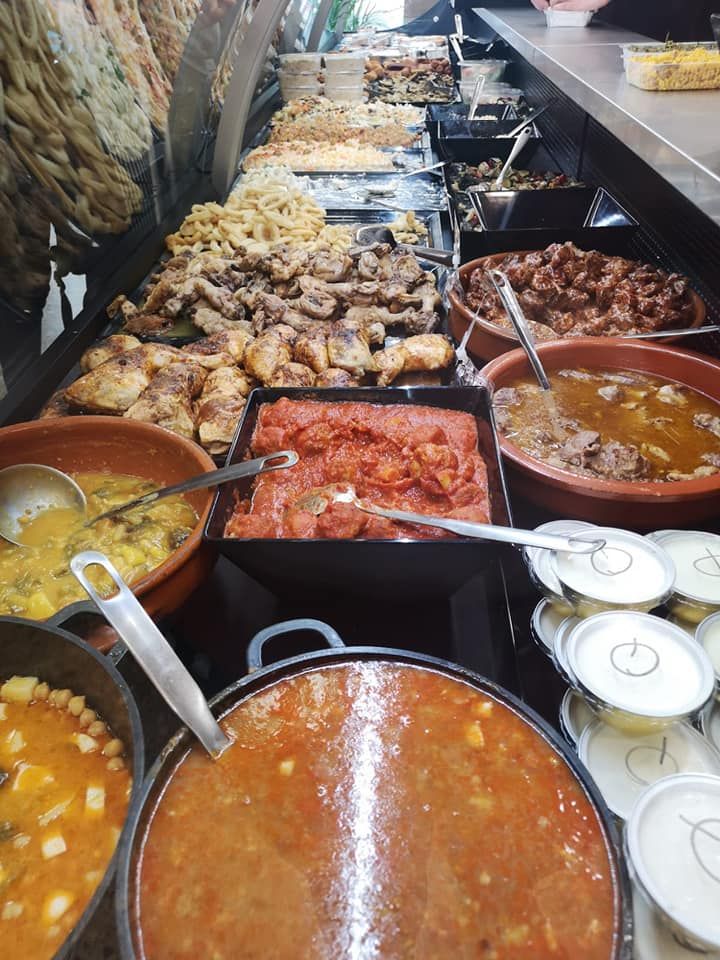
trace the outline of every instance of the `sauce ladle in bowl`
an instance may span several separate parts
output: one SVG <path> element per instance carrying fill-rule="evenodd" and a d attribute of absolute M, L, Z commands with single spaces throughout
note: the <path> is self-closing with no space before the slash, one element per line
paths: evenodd
<path fill-rule="evenodd" d="M 331 503 L 348 503 L 363 512 L 389 519 L 446 530 L 462 536 L 578 554 L 593 553 L 604 548 L 606 541 L 578 535 L 566 537 L 515 528 L 462 520 L 445 517 L 435 517 L 402 510 L 390 509 L 365 503 L 358 498 L 353 486 L 349 484 L 332 484 L 308 492 L 293 504 L 295 509 L 305 510 L 316 515 L 322 514 Z"/>
<path fill-rule="evenodd" d="M 232 742 L 222 730 L 212 713 L 199 687 L 175 652 L 106 556 L 99 551 L 83 551 L 72 558 L 70 565 L 71 571 L 101 612 L 118 634 L 168 705 L 195 735 L 213 759 L 217 759 Z M 99 593 L 87 575 L 88 568 L 100 566 L 114 583 L 116 590 L 113 596 L 106 598 Z"/>
<path fill-rule="evenodd" d="M 69 509 L 81 515 L 86 513 L 87 501 L 81 488 L 70 476 L 54 468 L 38 464 L 18 464 L 0 470 L 0 536 L 19 547 L 24 545 L 20 539 L 24 525 L 49 509 Z M 123 504 L 114 507 L 86 521 L 85 526 L 90 526 L 99 521 L 154 502 L 163 498 L 214 486 L 244 477 L 290 467 L 298 462 L 298 456 L 293 450 L 280 452 L 201 474 L 176 484 L 159 488 Z"/>

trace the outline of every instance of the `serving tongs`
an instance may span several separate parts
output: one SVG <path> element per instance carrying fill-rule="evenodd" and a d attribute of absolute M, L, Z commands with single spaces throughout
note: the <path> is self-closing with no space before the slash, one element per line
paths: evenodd
<path fill-rule="evenodd" d="M 443 249 L 403 243 L 398 242 L 389 227 L 381 225 L 366 225 L 357 230 L 355 237 L 356 242 L 363 245 L 376 243 L 387 244 L 393 249 L 411 253 L 418 258 L 449 267 L 453 261 L 453 251 L 448 251 Z"/>
<path fill-rule="evenodd" d="M 511 139 L 518 136 L 522 130 L 528 127 L 532 128 L 535 121 L 542 115 L 555 103 L 557 98 L 551 98 L 544 106 L 530 113 L 508 132 L 498 136 L 498 139 Z"/>
<path fill-rule="evenodd" d="M 70 569 L 100 611 L 116 631 L 168 705 L 195 735 L 213 759 L 217 759 L 232 742 L 219 726 L 200 689 L 179 658 L 107 557 L 99 551 L 83 551 L 70 560 Z M 86 573 L 92 567 L 101 567 L 113 582 L 117 592 L 105 599 L 97 590 Z"/>
<path fill-rule="evenodd" d="M 591 534 L 565 537 L 534 531 L 443 517 L 436 517 L 403 510 L 389 509 L 365 502 L 358 497 L 352 484 L 331 484 L 308 492 L 295 503 L 294 507 L 320 516 L 333 503 L 350 504 L 365 513 L 393 520 L 445 530 L 466 537 L 577 554 L 589 554 L 605 548 L 605 540 L 593 539 Z"/>

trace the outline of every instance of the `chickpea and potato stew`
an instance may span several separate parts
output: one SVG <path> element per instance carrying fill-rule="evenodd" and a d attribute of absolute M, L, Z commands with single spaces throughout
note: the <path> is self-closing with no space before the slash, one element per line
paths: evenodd
<path fill-rule="evenodd" d="M 44 960 L 53 956 L 81 916 L 106 871 L 124 823 L 132 782 L 124 757 L 125 747 L 81 695 L 67 689 L 53 689 L 36 677 L 14 676 L 0 685 L 0 942 L 3 956 L 28 960 Z"/>

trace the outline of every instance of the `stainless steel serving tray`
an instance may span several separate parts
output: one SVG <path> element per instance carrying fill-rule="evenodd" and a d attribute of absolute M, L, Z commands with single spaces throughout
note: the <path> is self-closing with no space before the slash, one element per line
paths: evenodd
<path fill-rule="evenodd" d="M 327 209 L 365 210 L 369 208 L 379 211 L 390 209 L 399 211 L 419 209 L 445 211 L 448 201 L 442 171 L 439 177 L 430 173 L 402 179 L 398 174 L 387 173 L 345 174 L 303 174 L 303 179 L 315 201 Z M 385 196 L 372 196 L 367 193 L 368 189 L 378 187 L 393 191 Z"/>

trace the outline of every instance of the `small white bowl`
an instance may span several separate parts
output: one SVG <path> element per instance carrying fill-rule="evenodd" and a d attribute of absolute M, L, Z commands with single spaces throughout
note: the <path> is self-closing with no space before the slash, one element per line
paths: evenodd
<path fill-rule="evenodd" d="M 545 14 L 547 27 L 586 27 L 594 15 L 594 11 L 557 11 L 550 9 L 545 9 Z"/>

